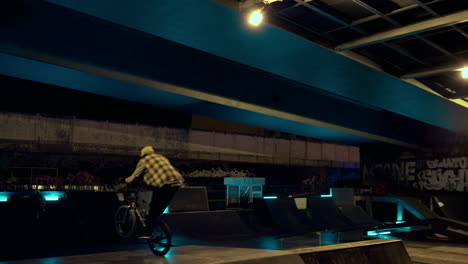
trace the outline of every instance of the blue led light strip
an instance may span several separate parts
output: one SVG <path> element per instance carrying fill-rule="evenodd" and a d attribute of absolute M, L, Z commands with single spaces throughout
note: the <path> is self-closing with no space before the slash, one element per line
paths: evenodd
<path fill-rule="evenodd" d="M 319 196 L 322 197 L 332 197 L 333 196 L 331 187 L 330 190 L 329 194 L 321 195 Z"/>
<path fill-rule="evenodd" d="M 41 193 L 45 201 L 56 201 L 61 200 L 64 196 L 65 195 L 64 192 L 56 191 L 45 191 Z"/>
<path fill-rule="evenodd" d="M 6 192 L 0 192 L 0 202 L 7 202 L 9 198 L 9 194 Z"/>

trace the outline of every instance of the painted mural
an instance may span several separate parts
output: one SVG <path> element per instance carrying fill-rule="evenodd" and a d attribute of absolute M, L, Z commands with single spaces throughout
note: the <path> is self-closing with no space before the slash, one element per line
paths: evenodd
<path fill-rule="evenodd" d="M 457 192 L 468 192 L 468 155 L 461 157 L 454 157 L 448 158 L 393 162 L 369 164 L 363 164 L 362 169 L 363 179 L 367 181 L 377 181 L 389 183 L 395 183 L 404 184 L 410 188 L 422 191 L 434 191 Z"/>

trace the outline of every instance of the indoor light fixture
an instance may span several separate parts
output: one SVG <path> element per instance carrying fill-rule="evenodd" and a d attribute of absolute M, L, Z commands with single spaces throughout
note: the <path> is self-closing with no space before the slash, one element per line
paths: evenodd
<path fill-rule="evenodd" d="M 251 25 L 255 26 L 259 26 L 263 20 L 263 16 L 262 11 L 265 7 L 265 6 L 274 2 L 281 1 L 283 0 L 263 0 L 264 5 L 262 8 L 254 10 L 254 11 L 250 13 L 248 20 Z"/>
<path fill-rule="evenodd" d="M 468 79 L 468 67 L 465 67 L 461 69 L 462 78 L 467 79 Z"/>
<path fill-rule="evenodd" d="M 261 9 L 259 9 L 252 12 L 249 17 L 249 23 L 254 26 L 257 26 L 262 22 L 263 18 L 263 14 L 261 13 Z"/>

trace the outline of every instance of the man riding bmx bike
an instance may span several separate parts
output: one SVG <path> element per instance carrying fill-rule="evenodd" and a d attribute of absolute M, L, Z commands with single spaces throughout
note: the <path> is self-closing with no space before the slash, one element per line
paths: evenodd
<path fill-rule="evenodd" d="M 171 201 L 180 187 L 184 184 L 184 179 L 181 175 L 171 164 L 168 159 L 161 155 L 156 153 L 151 146 L 146 146 L 141 150 L 140 159 L 132 175 L 125 179 L 125 183 L 131 183 L 138 177 L 144 173 L 143 179 L 153 193 L 149 208 L 149 212 L 146 219 L 146 225 L 144 229 L 144 234 L 143 239 L 151 239 L 151 234 L 156 225 L 157 221 Z"/>

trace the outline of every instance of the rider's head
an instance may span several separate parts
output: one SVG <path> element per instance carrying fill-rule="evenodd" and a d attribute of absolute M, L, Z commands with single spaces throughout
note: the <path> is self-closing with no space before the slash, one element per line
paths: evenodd
<path fill-rule="evenodd" d="M 148 146 L 146 146 L 141 150 L 140 157 L 143 157 L 147 155 L 154 154 L 155 152 L 153 148 L 154 147 Z"/>

